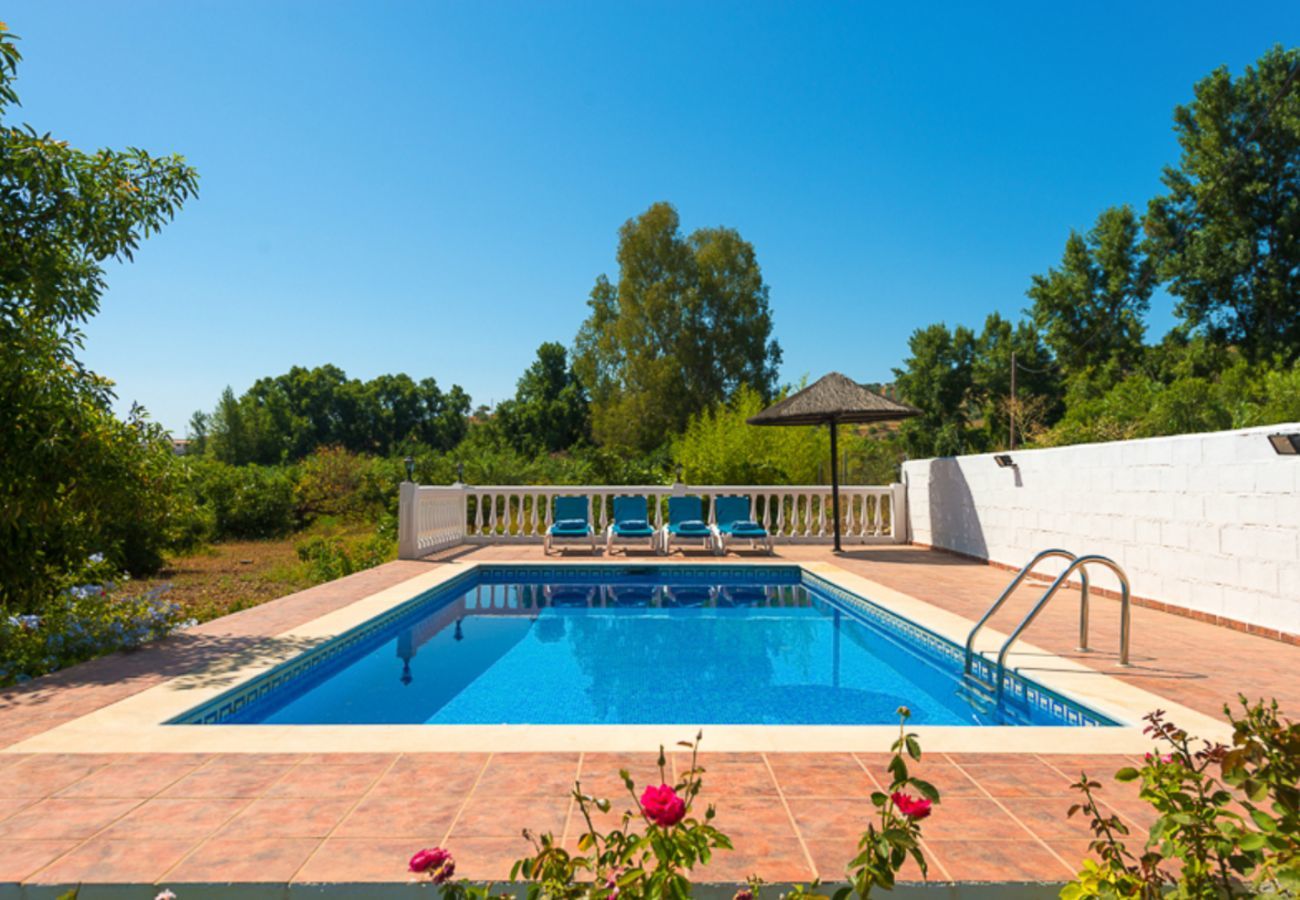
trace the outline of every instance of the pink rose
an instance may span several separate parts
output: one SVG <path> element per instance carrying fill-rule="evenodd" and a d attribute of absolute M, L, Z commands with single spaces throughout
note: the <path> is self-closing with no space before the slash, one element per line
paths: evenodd
<path fill-rule="evenodd" d="M 655 824 L 666 828 L 675 825 L 684 818 L 686 811 L 685 803 L 670 785 L 662 784 L 658 786 L 647 786 L 639 800 L 647 818 Z"/>
<path fill-rule="evenodd" d="M 747 888 L 744 888 L 737 891 L 733 896 L 732 900 L 754 900 L 754 896 L 753 891 Z"/>
<path fill-rule="evenodd" d="M 411 872 L 421 873 L 440 868 L 451 861 L 451 855 L 447 850 L 438 847 L 419 850 L 409 861 L 409 868 Z"/>
<path fill-rule="evenodd" d="M 916 798 L 902 792 L 896 792 L 890 797 L 894 805 L 906 818 L 918 821 L 927 817 L 931 812 L 931 801 L 924 798 Z"/>

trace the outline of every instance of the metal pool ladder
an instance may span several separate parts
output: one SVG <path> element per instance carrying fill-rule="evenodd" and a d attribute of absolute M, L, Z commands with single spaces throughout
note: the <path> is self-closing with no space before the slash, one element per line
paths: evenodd
<path fill-rule="evenodd" d="M 1079 571 L 1081 586 L 1079 641 L 1078 650 L 1088 651 L 1089 613 L 1089 582 L 1087 566 L 1097 564 L 1111 570 L 1119 580 L 1121 591 L 1120 664 L 1128 667 L 1131 627 L 1129 580 L 1121 567 L 1110 558 L 1097 554 L 1078 556 L 1064 549 L 1054 548 L 1039 552 L 1021 569 L 969 633 L 965 647 L 965 676 L 994 693 L 1000 701 L 1004 687 L 1005 661 L 1011 647 L 1075 570 Z M 973 671 L 975 639 L 979 631 L 1042 560 L 1050 558 L 1063 558 L 1069 560 L 1068 565 L 1055 579 L 1006 640 L 998 653 L 994 682 L 990 684 Z"/>

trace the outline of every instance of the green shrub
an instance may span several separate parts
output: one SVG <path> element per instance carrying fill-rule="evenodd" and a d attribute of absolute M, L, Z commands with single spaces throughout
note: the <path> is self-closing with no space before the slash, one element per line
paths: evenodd
<path fill-rule="evenodd" d="M 1198 743 L 1195 738 L 1165 719 L 1161 710 L 1147 716 L 1148 730 L 1163 746 L 1146 756 L 1143 766 L 1119 769 L 1116 781 L 1140 783 L 1139 796 L 1157 812 L 1143 849 L 1135 852 L 1126 845 L 1129 830 L 1119 818 L 1100 809 L 1094 795 L 1100 784 L 1083 775 L 1075 786 L 1084 799 L 1068 811 L 1088 815 L 1094 836 L 1091 848 L 1098 858 L 1085 860 L 1076 879 L 1061 890 L 1061 900 L 1090 900 L 1094 898 L 1131 898 L 1149 900 L 1164 898 L 1295 897 L 1300 890 L 1300 725 L 1280 717 L 1276 701 L 1251 703 L 1241 696 L 1241 716 L 1224 707 L 1234 731 L 1232 745 Z"/>
<path fill-rule="evenodd" d="M 392 516 L 383 516 L 373 535 L 359 540 L 349 539 L 335 530 L 331 520 L 322 520 L 323 533 L 314 534 L 296 547 L 297 555 L 305 566 L 313 583 L 324 583 L 380 564 L 394 558 L 396 554 L 396 519 Z"/>
<path fill-rule="evenodd" d="M 110 580 L 116 568 L 97 554 L 79 569 L 76 578 L 68 578 L 37 613 L 0 616 L 0 687 L 21 682 L 109 652 L 133 649 L 149 641 L 161 638 L 189 624 L 180 605 L 166 599 L 167 586 L 134 595 Z M 87 583 L 74 583 L 85 578 Z"/>
<path fill-rule="evenodd" d="M 291 468 L 253 465 L 235 466 L 206 459 L 196 463 L 196 499 L 211 511 L 214 539 L 251 539 L 283 536 L 293 531 L 297 525 L 294 472 Z"/>
<path fill-rule="evenodd" d="M 373 504 L 365 489 L 370 462 L 368 458 L 337 446 L 320 448 L 298 463 L 295 490 L 298 519 L 310 523 L 322 515 L 355 520 L 365 515 Z"/>

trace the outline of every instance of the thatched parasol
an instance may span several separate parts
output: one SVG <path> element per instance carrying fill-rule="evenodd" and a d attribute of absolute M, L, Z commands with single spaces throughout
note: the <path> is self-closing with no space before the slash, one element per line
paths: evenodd
<path fill-rule="evenodd" d="M 894 401 L 873 392 L 839 373 L 830 373 L 808 387 L 788 397 L 749 419 L 748 423 L 755 426 L 778 425 L 829 425 L 831 438 L 831 466 L 834 527 L 834 550 L 841 551 L 841 528 L 839 498 L 837 430 L 840 423 L 867 423 L 899 420 L 919 415 L 920 411 L 909 405 Z"/>

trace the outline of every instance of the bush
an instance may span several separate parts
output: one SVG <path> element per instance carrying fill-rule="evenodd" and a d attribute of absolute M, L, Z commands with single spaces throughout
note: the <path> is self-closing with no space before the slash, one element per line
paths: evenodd
<path fill-rule="evenodd" d="M 691 751 L 690 767 L 671 785 L 667 785 L 666 758 L 661 746 L 658 759 L 660 785 L 647 784 L 638 797 L 636 786 L 626 769 L 620 773 L 633 807 L 624 811 L 609 831 L 599 831 L 594 821 L 608 816 L 613 807 L 612 801 L 585 795 L 577 782 L 571 796 L 585 829 L 579 836 L 575 853 L 549 833 L 538 836 L 524 830 L 536 853 L 513 864 L 511 879 L 527 883 L 523 896 L 533 900 L 656 900 L 691 897 L 693 888 L 691 877 L 696 866 L 707 864 L 717 850 L 732 850 L 731 840 L 714 825 L 715 807 L 708 805 L 701 816 L 696 809 L 705 771 L 697 756 L 702 733 L 692 742 L 680 743 Z M 920 760 L 921 748 L 916 735 L 905 732 L 908 709 L 899 707 L 900 729 L 888 768 L 890 793 L 876 792 L 871 799 L 879 823 L 869 823 L 859 842 L 857 856 L 846 866 L 850 885 L 837 890 L 833 900 L 843 900 L 850 895 L 868 899 L 876 888 L 892 890 L 896 876 L 910 856 L 924 875 L 928 867 L 920 845 L 921 823 L 940 799 L 936 788 L 909 775 L 906 759 Z M 453 881 L 455 862 L 448 850 L 436 847 L 418 851 L 409 862 L 409 870 L 442 887 L 442 897 L 454 900 L 503 900 L 512 894 L 494 894 L 492 886 L 476 887 Z M 804 900 L 832 900 L 812 886 L 795 885 L 788 897 Z M 733 900 L 753 900 L 760 892 L 762 881 L 754 875 Z"/>
<path fill-rule="evenodd" d="M 673 461 L 682 467 L 686 481 L 699 484 L 755 485 L 760 484 L 816 484 L 829 482 L 829 430 L 824 427 L 755 427 L 746 421 L 765 407 L 761 394 L 743 386 L 731 400 L 691 419 L 684 433 L 672 442 Z M 849 483 L 886 484 L 896 481 L 903 456 L 900 445 L 892 433 L 880 427 L 866 434 L 848 425 L 839 430 L 839 450 Z"/>
<path fill-rule="evenodd" d="M 235 466 L 206 459 L 196 462 L 195 490 L 198 502 L 210 509 L 214 539 L 266 538 L 283 536 L 293 531 L 297 524 L 295 493 L 295 481 L 292 470 L 287 468 L 255 465 Z"/>
<path fill-rule="evenodd" d="M 373 535 L 361 540 L 349 540 L 329 527 L 332 523 L 325 522 L 325 533 L 314 535 L 296 547 L 297 556 L 305 565 L 312 583 L 324 583 L 380 564 L 394 558 L 396 554 L 396 518 L 391 516 L 384 516 Z"/>
<path fill-rule="evenodd" d="M 1300 726 L 1280 717 L 1276 701 L 1251 704 L 1242 696 L 1240 717 L 1224 707 L 1235 733 L 1231 745 L 1196 743 L 1196 739 L 1166 720 L 1161 710 L 1148 715 L 1148 730 L 1164 745 L 1156 752 L 1146 754 L 1144 766 L 1119 769 L 1114 778 L 1121 782 L 1140 782 L 1139 796 L 1157 811 L 1143 851 L 1135 853 L 1124 842 L 1129 830 L 1119 818 L 1100 811 L 1094 793 L 1101 785 L 1083 775 L 1075 787 L 1084 799 L 1068 812 L 1089 814 L 1094 838 L 1091 848 L 1099 859 L 1086 859 L 1077 878 L 1060 891 L 1062 900 L 1087 900 L 1091 898 L 1195 898 L 1294 896 L 1300 891 Z"/>
<path fill-rule="evenodd" d="M 184 618 L 180 605 L 166 599 L 166 587 L 135 595 L 127 594 L 123 587 L 112 582 L 71 585 L 53 597 L 39 614 L 9 615 L 0 620 L 0 686 L 27 680 L 94 657 L 117 651 L 134 649 L 149 641 L 161 638 L 192 623 Z M 97 570 L 101 574 L 111 570 L 111 565 L 95 558 L 86 574 Z"/>
<path fill-rule="evenodd" d="M 295 491 L 298 519 L 308 523 L 322 516 L 357 519 L 372 511 L 376 500 L 369 492 L 374 486 L 368 475 L 373 460 L 336 446 L 321 448 L 301 461 L 297 468 Z"/>

